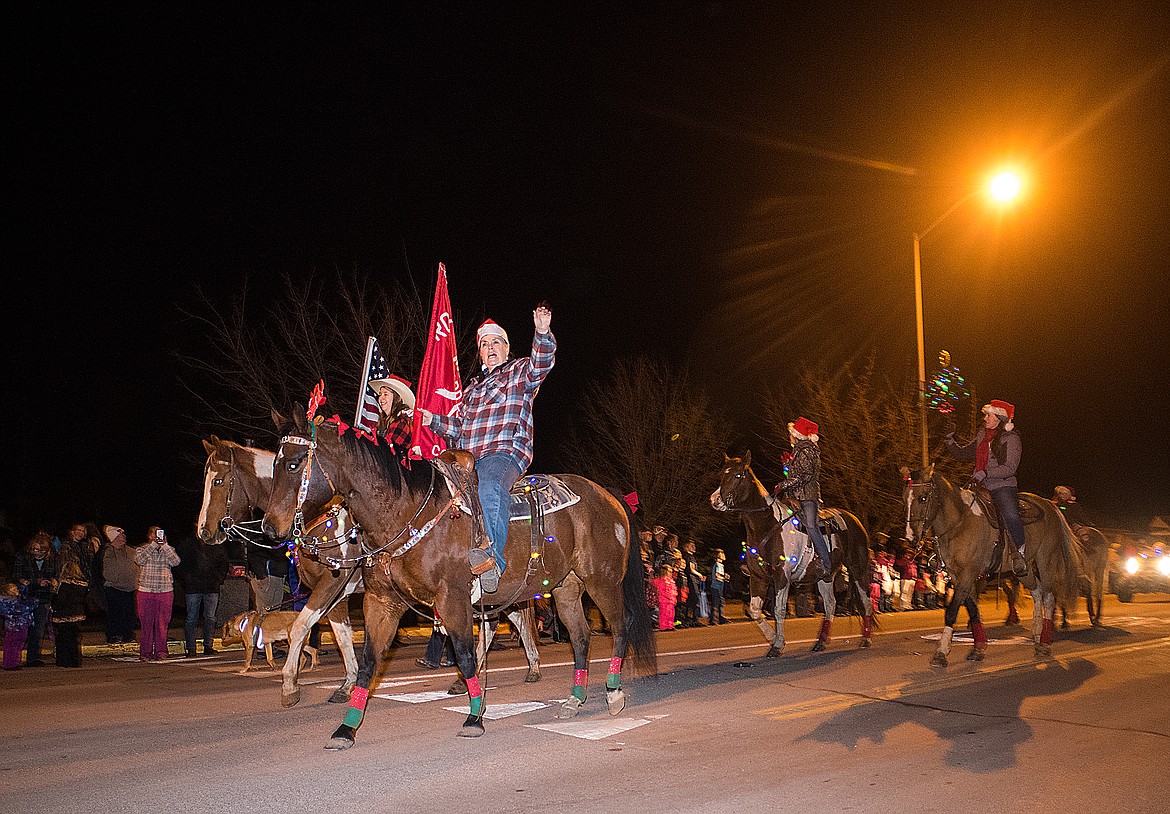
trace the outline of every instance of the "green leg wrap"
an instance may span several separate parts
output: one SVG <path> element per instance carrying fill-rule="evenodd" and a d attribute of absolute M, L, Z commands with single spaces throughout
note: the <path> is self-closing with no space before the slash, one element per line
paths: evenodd
<path fill-rule="evenodd" d="M 575 697 L 581 701 L 584 702 L 586 698 L 586 688 L 580 685 L 575 685 L 570 693 Z"/>
<path fill-rule="evenodd" d="M 343 723 L 348 726 L 352 727 L 356 729 L 360 724 L 364 716 L 364 711 L 354 707 L 350 707 L 347 711 Z"/>
<path fill-rule="evenodd" d="M 483 714 L 484 706 L 484 699 L 483 695 L 481 695 L 470 699 L 469 708 L 470 706 L 470 714 L 474 716 L 479 716 Z"/>
<path fill-rule="evenodd" d="M 620 688 L 620 673 L 608 673 L 606 684 L 608 690 L 615 690 Z"/>

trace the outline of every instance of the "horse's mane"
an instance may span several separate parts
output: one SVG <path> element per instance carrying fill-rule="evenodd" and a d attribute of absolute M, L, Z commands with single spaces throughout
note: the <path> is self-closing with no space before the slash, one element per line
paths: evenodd
<path fill-rule="evenodd" d="M 403 465 L 399 458 L 400 450 L 388 443 L 376 443 L 365 435 L 359 435 L 349 430 L 339 433 L 337 424 L 325 423 L 317 427 L 318 439 L 337 443 L 346 455 L 356 458 L 358 462 L 386 480 L 400 493 L 405 489 L 412 494 L 425 492 L 431 484 L 431 465 L 421 461 L 409 468 Z M 304 435 L 304 431 L 289 423 L 279 431 L 281 436 L 293 434 Z"/>

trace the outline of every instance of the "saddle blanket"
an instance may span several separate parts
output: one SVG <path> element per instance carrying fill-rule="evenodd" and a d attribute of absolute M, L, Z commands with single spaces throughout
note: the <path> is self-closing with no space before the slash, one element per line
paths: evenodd
<path fill-rule="evenodd" d="M 531 519 L 531 508 L 528 496 L 530 491 L 536 493 L 536 501 L 540 512 L 547 515 L 574 505 L 580 501 L 580 496 L 573 492 L 560 478 L 550 475 L 526 475 L 521 477 L 512 488 L 509 521 L 527 520 Z"/>

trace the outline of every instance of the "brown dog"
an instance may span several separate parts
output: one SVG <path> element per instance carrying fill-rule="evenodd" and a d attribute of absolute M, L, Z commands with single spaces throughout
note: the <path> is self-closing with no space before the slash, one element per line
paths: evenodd
<path fill-rule="evenodd" d="M 244 667 L 239 673 L 244 674 L 250 669 L 254 651 L 258 645 L 264 648 L 268 665 L 274 670 L 278 669 L 274 661 L 272 643 L 278 641 L 289 641 L 292 627 L 299 613 L 295 611 L 274 611 L 263 614 L 257 611 L 249 611 L 233 617 L 225 624 L 222 638 L 224 645 L 238 641 L 243 641 L 245 653 Z M 309 672 L 318 665 L 318 650 L 306 644 L 304 648 L 311 662 L 304 672 Z"/>

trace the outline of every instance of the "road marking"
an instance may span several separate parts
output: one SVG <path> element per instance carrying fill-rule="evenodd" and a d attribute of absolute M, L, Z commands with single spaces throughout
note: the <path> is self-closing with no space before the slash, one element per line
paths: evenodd
<path fill-rule="evenodd" d="M 491 720 L 497 720 L 546 708 L 549 706 L 541 702 L 520 702 L 494 705 L 488 704 L 484 712 L 484 718 Z M 446 710 L 462 714 L 467 714 L 467 706 L 460 707 L 445 707 Z"/>
<path fill-rule="evenodd" d="M 652 722 L 650 718 L 628 718 L 591 721 L 577 721 L 561 723 L 527 724 L 526 727 L 589 740 L 601 740 L 617 734 L 629 731 Z"/>
<path fill-rule="evenodd" d="M 374 697 L 414 704 L 440 700 L 450 700 L 453 696 L 444 690 L 438 691 L 428 691 L 413 693 L 403 693 L 399 694 L 383 693 L 373 693 Z M 498 689 L 495 687 L 488 687 L 483 691 L 493 690 Z"/>
<path fill-rule="evenodd" d="M 1031 638 L 1023 636 L 1015 636 L 1007 639 L 999 639 L 989 638 L 986 644 L 1009 645 L 1013 645 L 1034 644 Z M 974 644 L 973 634 L 968 631 L 961 633 L 955 633 L 952 640 L 954 643 L 967 644 Z M 941 633 L 921 635 L 922 639 L 930 641 L 937 641 L 941 639 Z"/>

